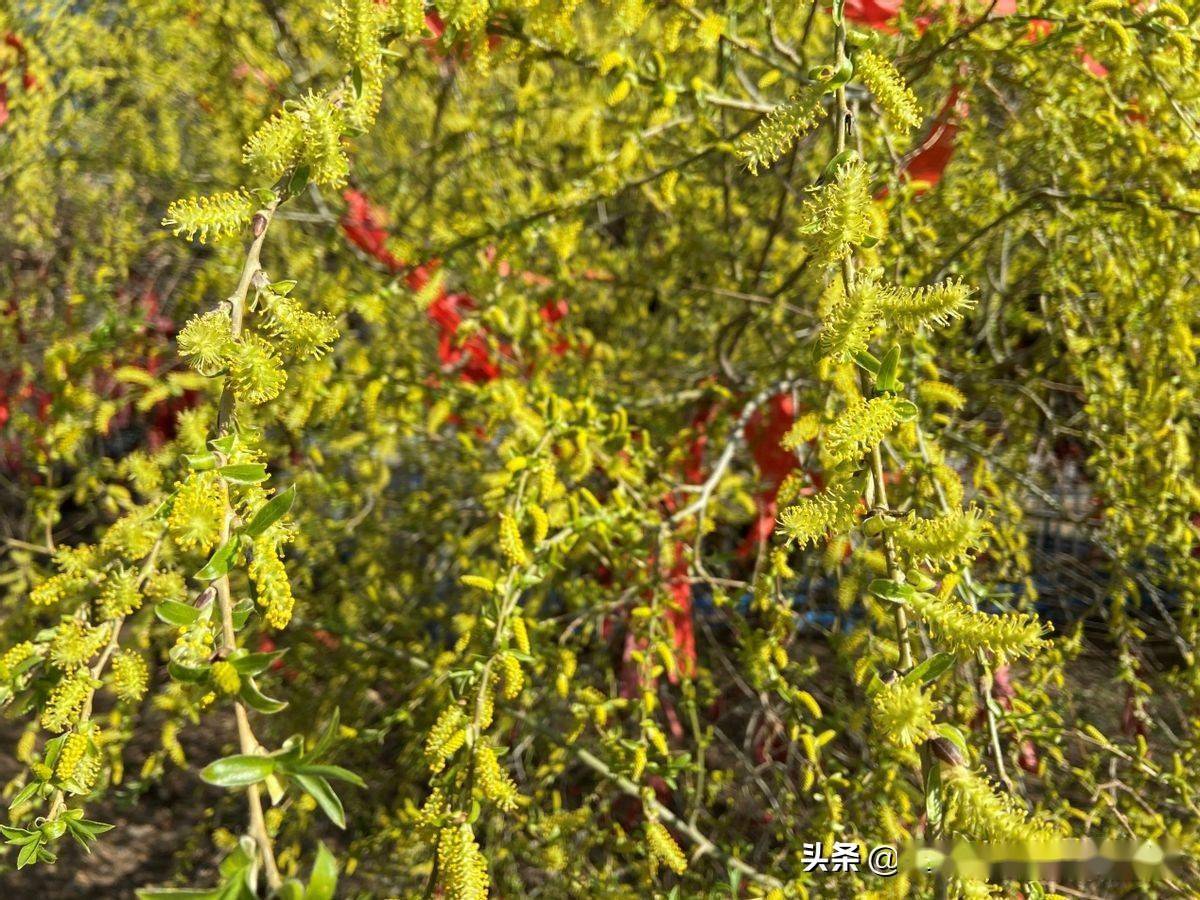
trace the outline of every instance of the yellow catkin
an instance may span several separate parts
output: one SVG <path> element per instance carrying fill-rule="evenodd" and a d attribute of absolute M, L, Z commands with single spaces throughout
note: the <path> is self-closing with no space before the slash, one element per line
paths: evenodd
<path fill-rule="evenodd" d="M 921 110 L 915 95 L 892 64 L 882 56 L 870 50 L 864 50 L 856 54 L 855 76 L 871 91 L 893 125 L 906 133 L 920 125 L 922 118 Z"/>
<path fill-rule="evenodd" d="M 519 794 L 516 786 L 509 775 L 499 763 L 494 749 L 485 740 L 476 744 L 475 757 L 475 773 L 480 788 L 485 796 L 503 810 L 510 811 L 516 808 Z"/>
<path fill-rule="evenodd" d="M 241 682 L 239 674 L 231 662 L 222 660 L 213 664 L 211 671 L 214 686 L 223 693 L 231 695 L 236 693 L 240 690 Z"/>
<path fill-rule="evenodd" d="M 500 658 L 503 677 L 503 694 L 506 699 L 511 700 L 519 696 L 524 686 L 524 673 L 520 662 L 512 653 L 504 653 Z"/>
<path fill-rule="evenodd" d="M 430 770 L 436 773 L 443 769 L 446 762 L 465 742 L 465 728 L 466 718 L 461 708 L 457 706 L 450 706 L 443 710 L 427 736 L 424 751 Z"/>
<path fill-rule="evenodd" d="M 544 509 L 537 505 L 533 505 L 528 508 L 528 513 L 533 525 L 532 539 L 535 546 L 542 543 L 545 539 L 549 531 L 549 519 Z"/>
<path fill-rule="evenodd" d="M 666 866 L 677 874 L 682 874 L 687 868 L 687 860 L 683 852 L 666 827 L 656 820 L 647 821 L 645 829 L 648 846 L 652 857 Z"/>
<path fill-rule="evenodd" d="M 920 684 L 898 681 L 890 685 L 882 686 L 872 699 L 871 714 L 872 723 L 884 739 L 897 746 L 910 747 L 923 740 L 932 732 L 935 715 L 938 705 L 929 694 L 924 691 Z"/>
<path fill-rule="evenodd" d="M 529 565 L 529 557 L 523 541 L 516 521 L 512 515 L 506 513 L 501 515 L 499 530 L 499 543 L 501 551 L 509 563 L 516 567 L 523 567 Z"/>
<path fill-rule="evenodd" d="M 531 653 L 531 646 L 527 626 L 525 620 L 519 616 L 515 616 L 512 621 L 512 630 L 513 640 L 518 650 L 522 653 L 528 655 Z"/>
<path fill-rule="evenodd" d="M 87 736 L 79 732 L 71 732 L 65 739 L 61 747 L 55 770 L 56 776 L 61 780 L 68 780 L 73 778 L 79 765 L 87 752 L 89 740 Z"/>
<path fill-rule="evenodd" d="M 470 825 L 464 823 L 454 827 L 442 829 L 438 839 L 439 882 L 447 900 L 487 900 L 489 889 L 489 880 L 486 861 L 476 842 Z"/>
<path fill-rule="evenodd" d="M 146 692 L 148 684 L 148 668 L 140 654 L 131 650 L 123 650 L 114 656 L 111 663 L 112 682 L 113 690 L 120 699 L 130 702 L 137 702 Z"/>

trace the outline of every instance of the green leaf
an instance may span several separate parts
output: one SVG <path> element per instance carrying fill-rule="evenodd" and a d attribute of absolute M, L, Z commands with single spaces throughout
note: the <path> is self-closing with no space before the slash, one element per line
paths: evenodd
<path fill-rule="evenodd" d="M 280 900 L 305 900 L 305 891 L 303 883 L 294 878 L 288 878 L 280 888 L 278 896 Z"/>
<path fill-rule="evenodd" d="M 66 738 L 65 734 L 48 741 L 45 746 L 43 762 L 47 767 L 54 768 Z"/>
<path fill-rule="evenodd" d="M 875 381 L 875 387 L 878 392 L 893 392 L 898 389 L 897 374 L 900 357 L 900 345 L 893 345 L 885 355 L 880 365 Z"/>
<path fill-rule="evenodd" d="M 244 626 L 253 610 L 255 605 L 247 598 L 243 598 L 234 605 L 232 612 L 233 622 L 235 630 L 239 630 Z"/>
<path fill-rule="evenodd" d="M 210 470 L 216 467 L 218 463 L 218 459 L 214 453 L 209 452 L 200 454 L 186 455 L 184 460 L 192 471 L 205 471 Z"/>
<path fill-rule="evenodd" d="M 296 767 L 291 771 L 295 774 L 317 776 L 329 779 L 345 781 L 361 788 L 366 788 L 365 782 L 355 773 L 340 766 L 323 764 L 304 764 Z"/>
<path fill-rule="evenodd" d="M 232 538 L 215 551 L 204 567 L 196 573 L 193 577 L 199 580 L 211 581 L 227 574 L 233 566 L 240 543 L 240 537 L 235 534 Z"/>
<path fill-rule="evenodd" d="M 31 839 L 35 839 L 40 836 L 40 832 L 7 826 L 0 826 L 0 832 L 6 839 L 7 843 L 18 845 L 25 844 Z"/>
<path fill-rule="evenodd" d="M 229 660 L 239 674 L 249 676 L 257 675 L 267 670 L 274 662 L 282 657 L 287 652 L 287 648 L 267 653 L 248 653 L 239 657 L 234 657 Z"/>
<path fill-rule="evenodd" d="M 223 466 L 217 471 L 226 480 L 238 484 L 255 484 L 266 480 L 269 476 L 264 464 L 255 463 L 251 464 L 240 464 Z"/>
<path fill-rule="evenodd" d="M 936 765 L 930 765 L 925 780 L 925 801 L 927 821 L 934 830 L 939 829 L 942 822 L 943 812 L 940 767 Z"/>
<path fill-rule="evenodd" d="M 33 781 L 24 787 L 13 799 L 10 803 L 8 808 L 11 809 L 24 803 L 33 797 L 33 796 L 41 786 L 41 782 Z"/>
<path fill-rule="evenodd" d="M 168 888 L 164 889 L 140 889 L 135 892 L 140 900 L 218 900 L 222 894 L 221 889 L 207 889 Z"/>
<path fill-rule="evenodd" d="M 207 783 L 226 788 L 241 787 L 258 783 L 274 772 L 276 761 L 270 757 L 250 754 L 239 754 L 216 760 L 201 771 L 200 776 Z"/>
<path fill-rule="evenodd" d="M 923 661 L 904 676 L 905 683 L 916 683 L 927 684 L 932 682 L 954 665 L 956 658 L 954 654 L 939 652 Z"/>
<path fill-rule="evenodd" d="M 340 800 L 330 785 L 325 779 L 318 776 L 298 775 L 291 776 L 302 789 L 315 799 L 318 804 L 334 824 L 343 829 L 345 825 L 344 809 Z"/>
<path fill-rule="evenodd" d="M 279 750 L 274 751 L 271 756 L 277 759 L 277 766 L 280 771 L 290 771 L 292 767 L 302 763 L 303 739 L 300 735 L 292 735 L 285 740 Z"/>
<path fill-rule="evenodd" d="M 66 819 L 67 827 L 71 830 L 90 838 L 94 838 L 101 834 L 113 829 L 114 825 L 97 821 L 84 819 Z"/>
<path fill-rule="evenodd" d="M 25 844 L 18 855 L 17 860 L 17 866 L 18 870 L 36 861 L 41 844 L 39 835 L 37 840 Z"/>
<path fill-rule="evenodd" d="M 331 717 L 322 732 L 320 737 L 306 758 L 310 760 L 321 756 L 331 747 L 336 735 L 340 722 L 340 709 L 335 707 Z"/>
<path fill-rule="evenodd" d="M 335 896 L 338 874 L 336 860 L 324 844 L 320 842 L 307 889 L 304 895 L 304 900 L 331 900 Z"/>
<path fill-rule="evenodd" d="M 853 354 L 853 358 L 856 364 L 873 376 L 878 373 L 881 365 L 880 361 L 867 351 L 863 350 Z"/>
<path fill-rule="evenodd" d="M 310 170 L 308 166 L 300 166 L 291 174 L 286 187 L 286 193 L 290 196 L 294 196 L 300 193 L 307 186 L 310 174 Z"/>
<path fill-rule="evenodd" d="M 183 665 L 173 660 L 169 660 L 168 665 L 168 672 L 174 680 L 185 683 L 196 683 L 202 681 L 207 675 L 208 668 L 198 669 Z"/>
<path fill-rule="evenodd" d="M 821 181 L 827 181 L 833 179 L 836 174 L 838 169 L 858 158 L 858 153 L 854 150 L 848 149 L 839 153 L 829 160 L 824 169 L 821 176 Z"/>
<path fill-rule="evenodd" d="M 210 441 L 209 446 L 215 451 L 226 457 L 231 455 L 237 443 L 237 439 L 236 434 L 230 432 L 219 438 Z"/>
<path fill-rule="evenodd" d="M 251 538 L 255 538 L 261 535 L 273 524 L 289 512 L 294 502 L 296 494 L 295 486 L 291 485 L 285 490 L 279 493 L 261 507 L 248 524 L 241 528 L 240 532 Z"/>
<path fill-rule="evenodd" d="M 111 830 L 114 826 L 110 824 L 79 818 L 65 818 L 66 826 L 75 840 L 89 853 L 91 852 L 90 843 L 94 842 L 100 834 Z M 83 810 L 77 810 L 80 814 Z"/>
<path fill-rule="evenodd" d="M 246 835 L 242 835 L 238 840 L 237 846 L 220 862 L 218 869 L 223 878 L 227 880 L 236 880 L 246 869 L 250 867 L 257 857 L 257 851 L 254 839 Z"/>
<path fill-rule="evenodd" d="M 244 678 L 238 696 L 249 706 L 257 711 L 267 714 L 276 713 L 287 707 L 287 702 L 270 698 L 260 692 L 252 678 Z"/>
<path fill-rule="evenodd" d="M 164 600 L 155 605 L 155 615 L 164 623 L 177 627 L 187 627 L 195 623 L 201 614 L 200 610 L 188 604 L 172 600 Z"/>
<path fill-rule="evenodd" d="M 869 584 L 868 589 L 870 593 L 881 600 L 901 604 L 909 602 L 916 594 L 915 590 L 909 585 L 895 582 L 888 579 L 875 579 Z"/>

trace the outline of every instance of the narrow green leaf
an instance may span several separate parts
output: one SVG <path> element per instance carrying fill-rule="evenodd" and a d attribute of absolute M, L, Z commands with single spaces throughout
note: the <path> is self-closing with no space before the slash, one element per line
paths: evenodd
<path fill-rule="evenodd" d="M 944 737 L 952 743 L 960 750 L 963 755 L 964 760 L 969 759 L 968 745 L 961 731 L 956 727 L 947 723 L 936 723 L 935 730 L 943 737 Z"/>
<path fill-rule="evenodd" d="M 880 599 L 895 603 L 907 603 L 917 593 L 910 585 L 897 583 L 888 579 L 875 579 L 869 584 L 868 589 L 871 594 Z"/>
<path fill-rule="evenodd" d="M 322 732 L 320 737 L 306 758 L 311 760 L 321 757 L 331 747 L 340 724 L 340 709 L 335 707 L 331 717 Z"/>
<path fill-rule="evenodd" d="M 247 598 L 243 598 L 236 603 L 233 608 L 232 613 L 235 630 L 240 630 L 243 628 L 254 608 L 253 603 Z"/>
<path fill-rule="evenodd" d="M 214 453 L 209 452 L 207 453 L 189 455 L 185 456 L 185 460 L 189 468 L 193 471 L 205 471 L 213 469 L 217 466 L 218 460 Z"/>
<path fill-rule="evenodd" d="M 900 355 L 900 345 L 893 345 L 884 356 L 875 379 L 875 387 L 878 392 L 893 392 L 898 389 L 897 377 Z"/>
<path fill-rule="evenodd" d="M 25 844 L 19 853 L 17 859 L 17 868 L 21 869 L 35 861 L 38 855 L 38 851 L 40 847 L 40 835 L 39 839 Z"/>
<path fill-rule="evenodd" d="M 929 825 L 935 829 L 939 828 L 942 822 L 943 814 L 940 767 L 936 765 L 930 765 L 926 776 L 925 785 L 925 798 L 926 814 Z"/>
<path fill-rule="evenodd" d="M 174 680 L 185 683 L 196 683 L 202 681 L 205 677 L 207 673 L 207 669 L 197 669 L 183 665 L 173 660 L 169 660 L 168 665 L 168 672 Z"/>
<path fill-rule="evenodd" d="M 307 186 L 310 174 L 310 170 L 308 166 L 300 166 L 293 172 L 288 181 L 286 188 L 286 193 L 290 196 L 295 196 L 301 192 Z"/>
<path fill-rule="evenodd" d="M 136 891 L 139 900 L 218 900 L 223 892 L 219 889 L 207 889 L 167 888 L 163 889 L 140 889 Z"/>
<path fill-rule="evenodd" d="M 275 770 L 275 760 L 266 756 L 247 754 L 239 754 L 217 760 L 203 769 L 200 774 L 203 781 L 217 786 L 229 788 L 246 786 L 260 782 Z"/>
<path fill-rule="evenodd" d="M 65 734 L 48 741 L 45 746 L 43 762 L 50 768 L 54 768 L 66 738 Z"/>
<path fill-rule="evenodd" d="M 195 623 L 202 612 L 191 605 L 172 600 L 164 600 L 155 605 L 155 615 L 164 623 L 177 627 L 187 627 Z"/>
<path fill-rule="evenodd" d="M 847 149 L 831 158 L 823 170 L 821 177 L 822 181 L 832 180 L 835 176 L 838 169 L 854 160 L 858 158 L 858 154 L 855 150 Z"/>
<path fill-rule="evenodd" d="M 318 804 L 334 824 L 343 829 L 345 825 L 344 809 L 340 800 L 330 785 L 325 779 L 318 776 L 294 775 L 293 778 L 302 789 L 315 799 Z"/>
<path fill-rule="evenodd" d="M 932 682 L 954 665 L 956 658 L 954 654 L 939 652 L 923 661 L 904 676 L 904 681 L 908 683 L 916 683 L 927 684 Z"/>
<path fill-rule="evenodd" d="M 223 479 L 238 484 L 254 484 L 264 481 L 269 477 L 264 464 L 255 463 L 253 464 L 240 464 L 223 466 L 218 471 Z"/>
<path fill-rule="evenodd" d="M 320 842 L 307 889 L 304 895 L 304 900 L 333 900 L 336 891 L 338 872 L 336 860 L 324 844 Z"/>
<path fill-rule="evenodd" d="M 863 350 L 853 354 L 853 358 L 856 364 L 873 376 L 878 373 L 880 366 L 880 361 L 867 351 Z"/>
<path fill-rule="evenodd" d="M 221 577 L 229 572 L 233 565 L 240 543 L 240 537 L 235 534 L 232 538 L 215 551 L 204 567 L 196 573 L 193 577 L 199 580 L 211 581 Z"/>
<path fill-rule="evenodd" d="M 288 651 L 284 649 L 267 653 L 250 653 L 229 660 L 239 674 L 250 676 L 258 675 L 267 670 L 274 662 L 282 657 Z"/>
<path fill-rule="evenodd" d="M 270 698 L 261 693 L 251 678 L 247 678 L 242 681 L 239 697 L 248 705 L 257 711 L 269 714 L 278 712 L 287 707 L 287 702 Z"/>
<path fill-rule="evenodd" d="M 329 779 L 345 781 L 358 787 L 365 788 L 366 784 L 358 774 L 339 766 L 324 764 L 306 764 L 295 767 L 292 771 L 297 774 L 317 776 Z"/>
<path fill-rule="evenodd" d="M 33 781 L 24 787 L 13 799 L 9 805 L 10 810 L 24 803 L 33 797 L 41 785 L 41 782 Z"/>
<path fill-rule="evenodd" d="M 289 512 L 294 502 L 296 494 L 295 486 L 291 485 L 285 490 L 279 493 L 261 507 L 248 524 L 242 527 L 239 531 L 251 538 L 259 537 L 273 524 Z"/>

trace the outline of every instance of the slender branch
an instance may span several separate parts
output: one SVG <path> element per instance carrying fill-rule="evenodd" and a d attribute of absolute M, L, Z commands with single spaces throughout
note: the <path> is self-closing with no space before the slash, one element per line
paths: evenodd
<path fill-rule="evenodd" d="M 262 277 L 260 254 L 267 230 L 279 202 L 275 200 L 254 215 L 252 226 L 255 236 L 250 246 L 236 289 L 229 299 L 231 319 L 231 336 L 234 341 L 240 340 L 243 326 L 245 303 L 250 287 Z M 276 861 L 272 841 L 263 816 L 260 787 L 256 784 L 247 787 L 247 801 L 250 819 L 250 833 L 259 848 L 269 887 L 274 891 L 283 884 Z M 222 626 L 222 652 L 228 654 L 237 648 L 237 641 L 232 614 L 232 601 L 229 576 L 225 573 L 215 581 Z M 233 706 L 242 754 L 256 754 L 260 745 L 253 733 L 244 704 L 238 699 Z M 217 426 L 218 435 L 229 433 L 232 427 L 234 396 L 231 381 L 227 378 L 221 395 Z M 231 538 L 231 526 L 235 517 L 226 493 L 226 510 L 221 533 L 221 546 Z"/>

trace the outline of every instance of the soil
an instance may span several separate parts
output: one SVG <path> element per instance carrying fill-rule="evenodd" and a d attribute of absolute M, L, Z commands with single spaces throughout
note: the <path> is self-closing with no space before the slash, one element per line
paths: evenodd
<path fill-rule="evenodd" d="M 64 839 L 59 843 L 59 862 L 15 871 L 15 854 L 5 853 L 0 874 L 0 897 L 45 900 L 123 900 L 136 897 L 137 888 L 177 885 L 180 872 L 188 874 L 191 886 L 215 885 L 218 856 L 211 843 L 195 830 L 212 820 L 211 810 L 222 799 L 222 792 L 199 782 L 194 771 L 182 770 L 168 763 L 168 771 L 155 782 L 130 781 L 138 787 L 121 787 L 111 792 L 104 802 L 88 805 L 86 817 L 115 825 L 114 829 L 103 835 L 88 855 L 74 840 Z M 214 759 L 230 749 L 234 735 L 206 724 L 205 728 L 183 729 L 179 738 L 190 761 Z M 126 773 L 136 776 L 153 745 L 148 739 L 131 744 L 125 751 Z M 0 747 L 14 747 L 21 731 L 17 722 L 0 722 Z M 21 765 L 9 754 L 0 755 L 0 784 L 18 774 Z M 138 729 L 142 735 L 155 735 L 157 728 Z"/>

